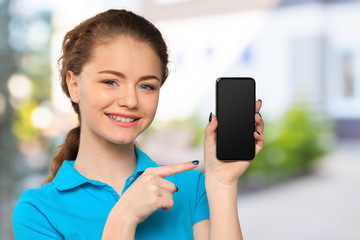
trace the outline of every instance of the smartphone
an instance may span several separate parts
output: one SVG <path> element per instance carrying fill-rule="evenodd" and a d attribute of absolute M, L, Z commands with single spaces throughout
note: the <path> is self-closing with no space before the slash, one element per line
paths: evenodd
<path fill-rule="evenodd" d="M 255 156 L 255 140 L 254 136 L 255 128 L 255 79 L 248 77 L 234 77 L 230 78 L 218 78 L 216 81 L 216 115 L 218 120 L 218 124 L 216 132 L 216 155 L 219 160 L 252 160 Z"/>

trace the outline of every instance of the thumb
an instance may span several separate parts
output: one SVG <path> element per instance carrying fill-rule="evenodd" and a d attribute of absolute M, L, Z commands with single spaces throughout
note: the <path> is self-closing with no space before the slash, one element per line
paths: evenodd
<path fill-rule="evenodd" d="M 206 127 L 205 132 L 204 146 L 207 147 L 215 146 L 216 144 L 216 131 L 218 123 L 216 116 L 214 114 L 210 113 L 209 122 Z"/>

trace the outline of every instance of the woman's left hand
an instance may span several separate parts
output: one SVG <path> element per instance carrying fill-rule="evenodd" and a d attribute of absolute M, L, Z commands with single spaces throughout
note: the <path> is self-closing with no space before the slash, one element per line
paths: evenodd
<path fill-rule="evenodd" d="M 216 130 L 218 122 L 216 116 L 212 115 L 212 121 L 208 123 L 205 134 L 204 147 L 205 167 L 205 171 L 206 177 L 210 178 L 219 182 L 231 185 L 237 184 L 239 178 L 245 171 L 251 163 L 249 160 L 245 161 L 241 160 L 231 161 L 221 161 L 217 159 L 216 154 Z M 256 115 L 255 113 L 256 131 L 254 132 L 254 136 L 256 143 L 255 151 L 256 149 L 256 156 L 263 147 L 264 145 L 264 138 L 263 134 L 264 128 L 264 123 L 259 113 L 262 105 L 261 99 L 256 102 Z"/>

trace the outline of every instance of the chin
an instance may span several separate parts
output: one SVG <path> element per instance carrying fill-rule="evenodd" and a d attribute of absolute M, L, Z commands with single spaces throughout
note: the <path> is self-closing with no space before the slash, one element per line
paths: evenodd
<path fill-rule="evenodd" d="M 126 138 L 122 137 L 123 138 L 112 138 L 107 140 L 111 142 L 111 143 L 119 145 L 120 144 L 125 145 L 130 144 L 134 144 L 135 140 L 135 138 L 133 137 Z"/>

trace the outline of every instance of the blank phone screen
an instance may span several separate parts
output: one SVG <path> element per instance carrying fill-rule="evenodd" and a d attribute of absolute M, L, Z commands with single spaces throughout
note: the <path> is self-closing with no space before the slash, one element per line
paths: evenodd
<path fill-rule="evenodd" d="M 216 155 L 219 160 L 250 160 L 254 158 L 255 154 L 255 141 L 254 137 L 255 125 L 255 81 L 251 78 L 219 78 L 216 82 L 216 113 L 218 120 L 218 125 L 216 133 Z"/>

